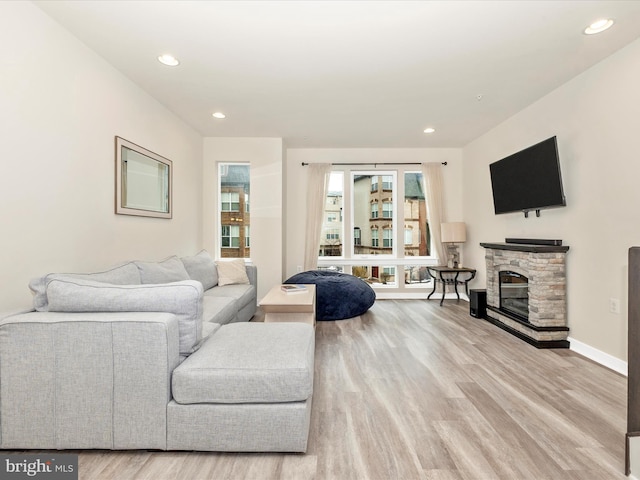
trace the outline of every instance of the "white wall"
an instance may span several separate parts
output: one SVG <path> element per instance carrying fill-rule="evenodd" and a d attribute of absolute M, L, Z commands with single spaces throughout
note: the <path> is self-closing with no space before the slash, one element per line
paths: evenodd
<path fill-rule="evenodd" d="M 32 298 L 27 284 L 31 278 L 55 271 L 94 271 L 131 259 L 158 260 L 172 254 L 195 254 L 200 245 L 202 140 L 199 135 L 29 2 L 0 2 L 0 44 L 4 45 L 0 67 L 0 140 L 2 173 L 0 179 L 0 311 L 29 306 Z M 116 134 L 172 160 L 174 167 L 174 214 L 171 220 L 114 215 L 114 138 Z"/>
<path fill-rule="evenodd" d="M 306 188 L 307 182 L 306 167 L 301 166 L 302 162 L 313 163 L 359 163 L 366 164 L 387 162 L 398 163 L 412 163 L 445 162 L 449 163 L 442 169 L 445 194 L 445 220 L 450 221 L 462 221 L 462 158 L 460 149 L 434 148 L 394 148 L 380 149 L 353 148 L 349 149 L 288 149 L 286 153 L 286 239 L 285 278 L 296 274 L 296 266 L 304 264 L 304 233 L 306 218 Z"/>
<path fill-rule="evenodd" d="M 218 250 L 218 214 L 217 205 L 218 175 L 217 163 L 225 162 L 250 163 L 250 200 L 251 262 L 258 267 L 258 299 L 262 298 L 271 287 L 282 282 L 283 248 L 283 153 L 282 138 L 205 138 L 203 154 L 203 235 L 203 245 L 214 256 Z"/>
<path fill-rule="evenodd" d="M 640 245 L 640 155 L 640 146 L 638 128 L 640 115 L 640 41 L 639 39 L 530 106 L 469 145 L 464 150 L 464 217 L 468 227 L 468 239 L 464 249 L 467 265 L 476 265 L 480 274 L 474 286 L 479 289 L 485 285 L 484 250 L 478 244 L 482 242 L 503 242 L 506 237 L 562 239 L 570 248 L 567 258 L 568 317 L 571 337 L 602 352 L 625 361 L 627 354 L 627 251 L 630 246 Z M 553 135 L 557 136 L 567 207 L 542 211 L 540 219 L 533 215 L 526 219 L 518 213 L 494 216 L 488 164 Z M 621 314 L 609 313 L 609 298 L 621 299 Z"/>

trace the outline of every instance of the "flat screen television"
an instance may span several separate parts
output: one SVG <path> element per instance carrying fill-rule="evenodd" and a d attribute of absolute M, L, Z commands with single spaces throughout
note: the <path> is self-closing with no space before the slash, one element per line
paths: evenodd
<path fill-rule="evenodd" d="M 563 191 L 556 136 L 550 138 L 511 155 L 490 165 L 490 171 L 495 213 L 500 214 L 523 211 L 527 217 L 529 211 L 535 211 L 538 217 L 541 209 L 567 206 Z"/>

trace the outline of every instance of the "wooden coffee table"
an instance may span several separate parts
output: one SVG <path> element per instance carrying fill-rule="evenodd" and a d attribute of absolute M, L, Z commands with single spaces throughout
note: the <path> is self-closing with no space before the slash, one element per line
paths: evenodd
<path fill-rule="evenodd" d="M 315 327 L 316 291 L 316 285 L 312 284 L 306 284 L 307 290 L 303 292 L 290 293 L 286 293 L 281 290 L 281 285 L 275 285 L 260 302 L 260 307 L 265 313 L 265 322 L 296 322 L 307 323 Z"/>

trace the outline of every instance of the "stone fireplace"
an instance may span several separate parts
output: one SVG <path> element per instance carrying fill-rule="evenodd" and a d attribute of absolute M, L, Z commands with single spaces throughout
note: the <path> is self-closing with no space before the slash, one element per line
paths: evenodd
<path fill-rule="evenodd" d="M 566 275 L 565 258 L 569 247 L 563 246 L 558 241 L 534 240 L 525 241 L 541 243 L 525 243 L 515 239 L 506 243 L 480 243 L 486 250 L 487 302 L 487 320 L 539 348 L 569 348 L 566 306 Z"/>

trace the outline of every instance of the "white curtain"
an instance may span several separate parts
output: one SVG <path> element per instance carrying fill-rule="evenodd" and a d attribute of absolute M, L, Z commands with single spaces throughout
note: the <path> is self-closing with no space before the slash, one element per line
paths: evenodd
<path fill-rule="evenodd" d="M 321 233 L 330 172 L 331 168 L 331 164 L 308 164 L 308 171 L 307 196 L 307 214 L 305 235 L 304 271 L 317 269 Z"/>
<path fill-rule="evenodd" d="M 442 164 L 433 162 L 435 163 L 422 163 L 422 170 L 426 195 L 427 207 L 427 215 L 431 236 L 431 242 L 435 251 L 431 253 L 438 258 L 438 264 L 445 264 L 447 258 L 445 248 L 441 240 L 441 224 L 443 220 L 443 199 L 444 195 L 441 168 L 442 170 Z"/>

